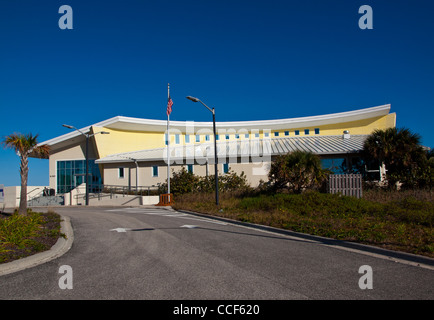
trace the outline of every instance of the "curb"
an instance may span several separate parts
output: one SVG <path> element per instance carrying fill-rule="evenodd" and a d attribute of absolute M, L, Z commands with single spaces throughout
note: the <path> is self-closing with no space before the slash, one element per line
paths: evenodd
<path fill-rule="evenodd" d="M 61 216 L 61 232 L 66 235 L 66 239 L 62 237 L 59 237 L 56 243 L 48 250 L 37 254 L 0 265 L 0 276 L 1 276 L 19 271 L 29 268 L 37 266 L 55 259 L 61 256 L 67 252 L 72 246 L 74 239 L 73 229 L 69 217 L 65 216 Z"/>
<path fill-rule="evenodd" d="M 324 245 L 371 256 L 387 260 L 424 268 L 434 270 L 434 259 L 432 258 L 400 251 L 395 251 L 386 249 L 379 247 L 368 245 L 329 238 L 297 232 L 268 226 L 239 221 L 227 218 L 189 211 L 187 210 L 176 210 L 176 211 L 189 214 L 225 222 L 227 223 L 274 233 L 303 239 L 315 242 L 318 242 Z"/>

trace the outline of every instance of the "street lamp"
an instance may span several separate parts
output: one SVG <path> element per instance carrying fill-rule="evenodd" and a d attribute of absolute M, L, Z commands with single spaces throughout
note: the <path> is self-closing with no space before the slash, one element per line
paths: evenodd
<path fill-rule="evenodd" d="M 194 102 L 199 102 L 204 106 L 212 113 L 213 117 L 213 127 L 214 139 L 215 159 L 215 186 L 216 190 L 215 193 L 216 201 L 216 205 L 219 205 L 219 201 L 218 180 L 218 165 L 217 146 L 217 142 L 216 144 L 217 138 L 216 133 L 215 114 L 215 110 L 214 108 L 210 108 L 204 103 L 199 99 L 191 96 L 187 96 L 186 98 Z"/>
<path fill-rule="evenodd" d="M 89 147 L 89 138 L 99 133 L 104 134 L 111 134 L 108 132 L 102 131 L 91 134 L 87 133 L 84 133 L 80 130 L 73 126 L 64 124 L 62 126 L 70 129 L 74 129 L 84 136 L 85 136 L 86 140 L 85 159 L 86 157 L 86 172 L 85 176 L 86 190 L 85 202 L 86 206 L 89 205 L 89 182 L 88 184 L 89 168 L 88 164 L 89 158 L 88 160 L 89 154 L 88 155 Z"/>

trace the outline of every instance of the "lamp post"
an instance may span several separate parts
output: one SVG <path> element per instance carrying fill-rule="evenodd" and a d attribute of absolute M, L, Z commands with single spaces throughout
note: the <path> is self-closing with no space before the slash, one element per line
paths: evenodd
<path fill-rule="evenodd" d="M 86 140 L 85 156 L 86 160 L 86 165 L 85 163 L 86 168 L 85 181 L 86 187 L 86 191 L 85 202 L 86 206 L 89 205 L 89 185 L 88 181 L 89 169 L 88 160 L 89 162 L 89 153 L 88 155 L 89 149 L 89 138 L 99 133 L 104 134 L 111 134 L 108 132 L 102 131 L 91 134 L 87 133 L 84 133 L 80 130 L 73 126 L 64 124 L 62 126 L 70 129 L 74 129 L 84 136 L 85 136 Z"/>
<path fill-rule="evenodd" d="M 212 113 L 213 117 L 213 131 L 214 135 L 215 163 L 215 191 L 216 205 L 219 205 L 219 200 L 218 181 L 218 165 L 217 146 L 217 142 L 216 144 L 217 138 L 216 133 L 215 114 L 215 110 L 214 108 L 210 108 L 204 103 L 199 99 L 191 96 L 187 96 L 186 98 L 194 102 L 199 102 L 204 106 Z"/>

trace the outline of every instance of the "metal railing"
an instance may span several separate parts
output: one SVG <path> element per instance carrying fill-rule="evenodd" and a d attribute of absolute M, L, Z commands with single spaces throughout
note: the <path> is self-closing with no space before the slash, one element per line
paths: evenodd
<path fill-rule="evenodd" d="M 101 189 L 101 193 L 119 194 L 126 195 L 141 195 L 143 196 L 158 195 L 160 194 L 158 185 L 148 186 L 130 186 L 110 185 L 103 185 Z"/>

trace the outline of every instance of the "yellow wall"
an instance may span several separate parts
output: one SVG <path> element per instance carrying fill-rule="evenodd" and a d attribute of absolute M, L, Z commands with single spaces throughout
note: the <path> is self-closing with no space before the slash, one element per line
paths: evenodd
<path fill-rule="evenodd" d="M 110 129 L 99 127 L 92 127 L 94 132 L 105 131 L 110 133 L 109 135 L 105 134 L 97 134 L 94 136 L 99 158 L 102 158 L 108 155 L 113 154 L 149 149 L 161 148 L 165 146 L 164 141 L 164 133 L 154 132 L 124 131 Z"/>
<path fill-rule="evenodd" d="M 165 147 L 165 136 L 164 132 L 153 132 L 125 131 L 109 129 L 101 127 L 93 127 L 93 132 L 106 131 L 111 133 L 108 135 L 96 134 L 94 138 L 99 159 L 108 155 L 113 154 L 149 149 L 161 148 Z M 286 130 L 276 130 L 280 133 L 278 137 L 288 137 L 284 135 L 284 131 L 289 131 L 289 137 L 295 136 L 295 130 L 300 130 L 300 136 L 305 136 L 304 130 L 309 128 L 310 132 L 309 136 L 315 136 L 314 128 L 319 128 L 321 136 L 330 135 L 342 135 L 344 130 L 349 130 L 351 135 L 369 134 L 376 129 L 384 129 L 395 126 L 396 120 L 396 114 L 392 113 L 384 116 L 350 122 L 327 125 L 321 125 L 314 127 L 307 127 L 293 128 Z M 235 133 L 239 133 L 239 139 L 245 139 L 245 133 L 249 133 L 249 139 L 254 138 L 254 132 L 259 132 L 247 128 L 238 130 L 217 130 L 219 135 L 219 141 L 227 141 L 225 135 L 229 133 L 229 140 L 236 140 Z M 199 130 L 200 138 L 200 143 L 208 142 L 212 142 L 214 138 L 210 130 Z M 190 134 L 190 144 L 196 144 L 196 135 Z M 181 134 L 179 140 L 181 145 L 185 145 L 185 135 Z M 175 135 L 171 133 L 171 145 L 175 145 Z M 274 137 L 274 130 L 266 130 L 270 132 L 270 138 Z M 260 138 L 264 137 L 263 131 L 259 130 Z M 205 141 L 205 134 L 209 134 L 209 141 Z"/>

